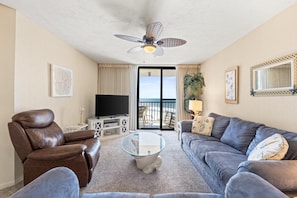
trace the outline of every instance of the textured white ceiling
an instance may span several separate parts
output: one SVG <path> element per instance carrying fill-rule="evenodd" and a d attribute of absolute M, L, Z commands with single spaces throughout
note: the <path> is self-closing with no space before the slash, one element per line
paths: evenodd
<path fill-rule="evenodd" d="M 183 64 L 200 63 L 211 57 L 272 17 L 276 15 L 289 6 L 297 2 L 297 0 L 62 0 L 58 1 L 50 0 L 0 0 L 0 3 L 16 9 L 20 13 L 28 17 L 32 20 L 89 57 L 99 63 L 119 63 L 142 64 Z M 171 37 L 180 38 L 188 41 L 185 45 L 173 48 L 164 48 L 165 55 L 161 57 L 156 57 L 146 54 L 142 51 L 132 54 L 125 53 L 129 49 L 138 45 L 135 43 L 115 38 L 113 34 L 123 34 L 141 38 L 145 33 L 145 29 L 147 24 L 159 21 L 164 25 L 164 31 L 159 38 Z"/>

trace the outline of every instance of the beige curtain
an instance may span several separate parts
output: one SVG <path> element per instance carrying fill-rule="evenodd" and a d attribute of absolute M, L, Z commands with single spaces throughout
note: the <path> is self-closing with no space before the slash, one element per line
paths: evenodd
<path fill-rule="evenodd" d="M 176 94 L 177 92 L 176 105 L 177 103 L 176 110 L 176 120 L 179 121 L 184 120 L 191 119 L 191 115 L 184 110 L 184 76 L 187 74 L 191 74 L 195 73 L 200 72 L 200 65 L 196 64 L 192 64 L 190 65 L 177 65 L 176 67 L 176 71 L 177 87 Z"/>
<path fill-rule="evenodd" d="M 136 112 L 137 114 L 136 105 L 136 101 L 137 79 L 137 66 L 128 65 L 122 64 L 124 65 L 116 64 L 98 64 L 98 86 L 97 90 L 98 94 L 124 95 L 129 95 L 129 126 L 130 130 L 135 130 L 136 126 Z"/>
<path fill-rule="evenodd" d="M 128 65 L 110 64 L 98 64 L 98 94 L 109 94 L 130 95 L 130 110 L 129 114 L 130 120 L 130 129 L 135 130 L 136 128 L 136 105 L 137 70 L 137 66 Z M 177 90 L 176 91 L 177 95 L 176 102 L 176 121 L 191 119 L 191 115 L 184 110 L 184 75 L 189 74 L 195 73 L 200 71 L 200 65 L 196 64 L 191 65 L 177 65 L 176 68 Z"/>
<path fill-rule="evenodd" d="M 130 113 L 130 123 L 129 121 L 130 130 L 136 130 L 137 126 L 137 88 L 138 70 L 138 66 L 134 65 L 131 69 L 130 88 L 131 92 L 130 93 Z"/>
<path fill-rule="evenodd" d="M 130 84 L 131 66 L 129 65 L 103 64 L 99 64 L 98 67 L 98 88 L 97 92 L 100 94 L 112 94 L 125 95 L 129 95 L 130 93 Z"/>

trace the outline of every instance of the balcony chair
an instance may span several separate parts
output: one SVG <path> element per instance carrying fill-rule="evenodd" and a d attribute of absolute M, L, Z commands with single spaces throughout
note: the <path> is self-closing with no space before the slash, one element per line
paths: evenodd
<path fill-rule="evenodd" d="M 172 112 L 166 111 L 164 118 L 164 122 L 167 126 L 167 127 L 172 129 L 173 128 L 174 128 L 176 123 L 176 119 L 175 112 Z"/>
<path fill-rule="evenodd" d="M 100 140 L 94 137 L 94 131 L 90 130 L 78 131 L 64 134 L 59 126 L 54 121 L 54 112 L 48 109 L 41 109 L 39 110 L 34 110 L 18 113 L 12 117 L 12 122 L 8 123 L 9 132 L 11 140 L 15 149 L 23 164 L 24 184 L 25 185 L 50 169 L 62 166 L 70 168 L 77 176 L 81 187 L 85 186 L 90 182 L 92 175 L 100 156 Z"/>
<path fill-rule="evenodd" d="M 147 112 L 149 107 L 147 106 L 139 106 L 139 111 L 138 109 L 139 113 L 138 112 L 139 116 L 139 120 L 142 119 L 143 123 L 143 125 L 146 125 L 148 123 L 147 116 Z"/>

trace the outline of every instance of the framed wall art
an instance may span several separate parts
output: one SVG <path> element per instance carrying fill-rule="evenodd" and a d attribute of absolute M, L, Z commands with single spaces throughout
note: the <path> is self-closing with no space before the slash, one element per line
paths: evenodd
<path fill-rule="evenodd" d="M 73 73 L 71 69 L 66 68 L 56 65 L 52 64 L 51 67 L 51 96 L 54 97 L 68 97 L 73 95 Z"/>
<path fill-rule="evenodd" d="M 239 77 L 238 73 L 239 67 L 237 66 L 235 67 L 229 68 L 229 69 L 225 71 L 225 102 L 227 103 L 231 103 L 236 104 L 239 102 L 238 97 L 238 81 L 239 83 L 238 75 Z"/>

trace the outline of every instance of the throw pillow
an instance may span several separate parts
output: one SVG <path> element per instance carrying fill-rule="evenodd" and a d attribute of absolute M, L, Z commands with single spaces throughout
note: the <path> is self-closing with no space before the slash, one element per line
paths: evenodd
<path fill-rule="evenodd" d="M 243 120 L 239 118 L 232 118 L 231 117 L 230 122 L 221 138 L 221 142 L 227 144 L 232 147 L 240 151 L 244 154 L 245 154 L 248 147 L 253 138 L 254 138 L 257 128 L 263 125 L 264 124 L 261 124 L 249 121 Z"/>
<path fill-rule="evenodd" d="M 252 151 L 249 155 L 248 158 L 248 160 L 279 160 L 283 159 L 287 152 L 289 146 L 286 140 L 282 135 L 278 134 L 275 134 L 265 139 L 258 144 Z"/>
<path fill-rule="evenodd" d="M 221 138 L 226 129 L 229 124 L 231 118 L 226 116 L 223 116 L 215 113 L 211 113 L 207 116 L 212 117 L 215 119 L 215 120 L 213 124 L 213 128 L 211 134 L 211 136 L 215 137 L 219 139 Z"/>
<path fill-rule="evenodd" d="M 213 125 L 214 119 L 213 117 L 195 116 L 192 125 L 192 133 L 196 133 L 209 136 L 211 135 L 211 133 Z"/>

